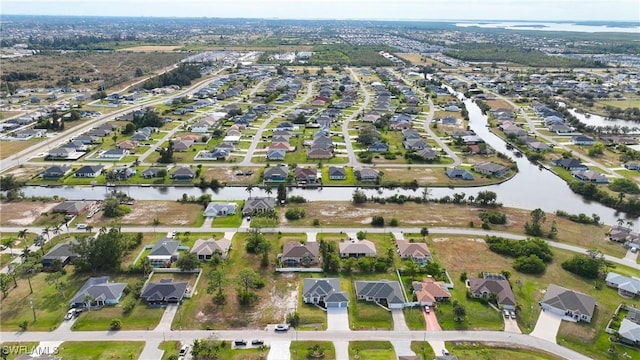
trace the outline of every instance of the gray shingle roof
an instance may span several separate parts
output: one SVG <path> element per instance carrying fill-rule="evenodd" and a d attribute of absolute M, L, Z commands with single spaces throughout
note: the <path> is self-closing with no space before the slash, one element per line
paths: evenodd
<path fill-rule="evenodd" d="M 356 294 L 357 296 L 372 297 L 378 299 L 385 299 L 388 304 L 396 304 L 405 302 L 403 294 L 398 281 L 381 280 L 377 281 L 355 281 Z"/>
<path fill-rule="evenodd" d="M 595 305 L 595 299 L 588 295 L 561 287 L 553 284 L 550 284 L 541 302 L 557 309 L 565 311 L 569 310 L 576 314 L 582 314 L 590 316 L 593 316 Z"/>
<path fill-rule="evenodd" d="M 86 295 L 89 295 L 92 299 L 100 301 L 113 300 L 118 301 L 121 297 L 124 290 L 127 284 L 125 283 L 108 283 L 109 276 L 104 276 L 102 277 L 90 277 L 81 288 L 74 296 L 71 301 L 71 304 L 80 303 L 84 303 Z"/>

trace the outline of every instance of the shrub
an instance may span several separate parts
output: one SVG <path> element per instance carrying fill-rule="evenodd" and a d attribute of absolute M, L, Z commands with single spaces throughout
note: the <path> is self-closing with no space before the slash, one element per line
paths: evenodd
<path fill-rule="evenodd" d="M 122 309 L 123 314 L 128 314 L 134 309 L 136 304 L 135 301 L 136 300 L 131 299 L 130 300 L 124 303 Z"/>
<path fill-rule="evenodd" d="M 383 217 L 381 216 L 373 216 L 372 218 L 371 225 L 374 226 L 380 227 L 384 226 L 385 222 Z"/>
<path fill-rule="evenodd" d="M 602 260 L 597 258 L 593 258 L 587 255 L 577 254 L 572 257 L 572 258 L 565 261 L 561 264 L 562 268 L 565 270 L 586 278 L 593 279 L 598 277 L 600 268 L 602 264 Z"/>
<path fill-rule="evenodd" d="M 488 244 L 491 251 L 504 255 L 512 257 L 535 255 L 545 263 L 551 262 L 553 256 L 550 247 L 545 241 L 538 239 L 529 239 L 521 241 L 515 240 L 509 240 L 504 238 L 493 236 L 489 236 L 484 240 Z"/>
<path fill-rule="evenodd" d="M 488 211 L 484 211 L 479 214 L 480 219 L 484 222 L 488 222 L 491 224 L 506 224 L 507 220 L 507 218 L 505 214 L 501 212 L 494 210 L 490 210 Z"/>
<path fill-rule="evenodd" d="M 306 203 L 307 201 L 307 199 L 301 196 L 293 195 L 294 196 L 290 196 L 287 198 L 287 202 L 292 203 Z"/>
<path fill-rule="evenodd" d="M 313 226 L 319 226 L 320 224 L 320 220 L 316 218 L 316 219 L 313 220 Z"/>
<path fill-rule="evenodd" d="M 114 331 L 119 330 L 120 330 L 122 326 L 122 322 L 120 319 L 116 318 L 115 318 L 111 320 L 110 325 L 110 330 Z"/>
<path fill-rule="evenodd" d="M 291 220 L 298 220 L 305 217 L 305 210 L 300 208 L 291 208 L 286 211 L 285 215 L 286 219 Z"/>
<path fill-rule="evenodd" d="M 392 218 L 389 223 L 389 226 L 393 227 L 397 227 L 399 224 L 398 219 L 394 218 Z"/>
<path fill-rule="evenodd" d="M 514 269 L 520 272 L 530 274 L 540 274 L 544 272 L 546 267 L 545 263 L 536 255 L 533 254 L 528 256 L 521 256 L 515 259 L 513 265 Z"/>

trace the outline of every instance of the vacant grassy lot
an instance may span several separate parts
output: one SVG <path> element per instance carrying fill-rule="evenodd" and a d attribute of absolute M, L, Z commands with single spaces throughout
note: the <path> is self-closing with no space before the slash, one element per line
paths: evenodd
<path fill-rule="evenodd" d="M 11 174 L 18 180 L 23 181 L 27 181 L 35 177 L 47 168 L 44 166 L 23 166 L 21 167 L 14 167 L 9 171 L 4 174 L 8 175 Z M 0 143 L 0 148 L 2 145 Z"/>
<path fill-rule="evenodd" d="M 335 349 L 332 341 L 292 341 L 290 347 L 290 354 L 292 360 L 304 359 L 312 359 L 308 355 L 311 353 L 309 349 L 317 345 L 319 346 L 324 355 L 321 359 L 326 360 L 336 360 Z"/>
<path fill-rule="evenodd" d="M 142 225 L 153 226 L 154 218 L 158 219 L 161 226 L 173 225 L 180 226 L 198 226 L 202 224 L 203 218 L 202 219 L 203 206 L 199 204 L 189 203 L 183 203 L 175 201 L 144 201 L 138 200 L 131 206 L 131 212 L 123 217 L 122 216 L 121 225 Z M 90 219 L 82 219 L 82 221 L 92 225 L 96 228 L 100 226 L 111 224 L 113 219 L 102 216 L 102 212 Z"/>
<path fill-rule="evenodd" d="M 231 168 L 217 168 L 207 168 L 204 172 L 204 176 L 206 180 L 218 179 L 222 184 L 231 185 L 243 185 L 256 184 L 260 177 L 260 169 L 253 167 L 239 167 L 235 169 Z M 254 172 L 250 176 L 245 174 L 250 171 Z M 242 172 L 242 175 L 239 173 Z"/>
<path fill-rule="evenodd" d="M 349 359 L 355 359 L 380 360 L 395 360 L 396 358 L 395 352 L 390 342 L 386 341 L 351 341 L 349 344 Z"/>
<path fill-rule="evenodd" d="M 623 109 L 638 107 L 640 108 L 640 100 L 636 99 L 637 100 L 624 99 L 626 100 L 602 100 L 597 102 L 598 104 L 602 104 L 604 106 L 611 106 Z"/>
<path fill-rule="evenodd" d="M 497 360 L 551 360 L 562 359 L 551 354 L 533 349 L 517 347 L 505 347 L 509 344 L 476 343 L 454 342 L 446 342 L 446 347 L 451 354 L 455 354 L 460 360 L 482 360 L 486 359 Z"/>
<path fill-rule="evenodd" d="M 180 348 L 181 348 L 181 342 L 179 341 L 165 341 L 161 342 L 158 348 L 164 350 L 164 354 L 163 355 L 162 360 L 168 360 L 173 356 L 178 357 Z"/>
<path fill-rule="evenodd" d="M 0 141 L 0 159 L 4 159 L 9 157 L 43 140 L 43 138 L 35 138 L 37 139 L 32 139 L 21 141 Z"/>
<path fill-rule="evenodd" d="M 97 360 L 120 359 L 134 359 L 138 358 L 142 351 L 145 343 L 142 341 L 121 341 L 83 342 L 75 342 L 69 341 L 61 344 L 59 348 L 59 353 L 55 354 L 65 360 Z"/>

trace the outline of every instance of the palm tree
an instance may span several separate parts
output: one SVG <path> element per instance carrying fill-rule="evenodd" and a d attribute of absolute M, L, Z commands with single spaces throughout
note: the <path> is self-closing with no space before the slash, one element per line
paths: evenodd
<path fill-rule="evenodd" d="M 90 233 L 92 232 L 93 228 L 93 226 L 92 225 L 88 225 L 86 228 L 86 231 Z"/>
<path fill-rule="evenodd" d="M 617 221 L 618 226 L 622 226 L 624 223 L 624 219 L 620 218 L 618 218 Z"/>
<path fill-rule="evenodd" d="M 13 255 L 12 252 L 13 247 L 15 243 L 16 239 L 12 237 L 3 238 L 1 243 L 4 248 L 10 250 L 10 255 Z"/>
<path fill-rule="evenodd" d="M 253 190 L 253 185 L 249 184 L 245 189 L 249 194 L 249 199 L 251 198 L 251 194 Z"/>
<path fill-rule="evenodd" d="M 42 235 L 46 235 L 48 240 L 50 240 L 49 232 L 51 231 L 51 227 L 50 226 L 46 226 L 46 227 L 42 229 Z"/>
<path fill-rule="evenodd" d="M 633 228 L 634 222 L 630 220 L 626 222 L 627 226 L 631 228 Z"/>
<path fill-rule="evenodd" d="M 19 231 L 17 235 L 18 239 L 23 240 L 25 240 L 28 233 L 28 229 L 24 229 L 24 230 Z"/>
<path fill-rule="evenodd" d="M 54 235 L 55 236 L 59 235 L 62 229 L 63 223 L 61 223 L 54 226 L 53 225 L 52 231 Z"/>
<path fill-rule="evenodd" d="M 269 199 L 272 193 L 273 193 L 273 189 L 272 189 L 271 185 L 267 185 L 265 188 L 265 193 L 268 195 Z"/>

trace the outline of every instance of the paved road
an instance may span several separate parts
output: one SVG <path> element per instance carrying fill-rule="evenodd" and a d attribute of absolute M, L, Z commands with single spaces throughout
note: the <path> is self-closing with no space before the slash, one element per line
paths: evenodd
<path fill-rule="evenodd" d="M 503 343 L 510 343 L 539 349 L 567 359 L 577 360 L 590 359 L 581 354 L 546 340 L 527 335 L 507 333 L 500 331 L 444 331 L 438 332 L 408 331 L 301 331 L 296 335 L 299 341 L 357 341 L 361 340 L 380 341 L 443 341 L 469 341 Z M 182 341 L 189 343 L 196 339 L 206 338 L 212 335 L 219 339 L 232 340 L 238 338 L 250 339 L 260 338 L 273 345 L 274 341 L 283 342 L 291 341 L 291 334 L 285 333 L 266 332 L 262 330 L 236 330 L 210 331 L 195 330 L 189 331 L 158 332 L 154 331 L 96 331 L 70 332 L 65 334 L 49 332 L 0 332 L 1 339 L 6 342 L 23 341 L 156 341 L 165 339 L 169 341 Z"/>
<path fill-rule="evenodd" d="M 346 147 L 348 158 L 348 165 L 353 166 L 357 166 L 361 165 L 354 151 L 352 142 L 351 142 L 349 134 L 349 124 L 360 112 L 362 115 L 369 104 L 371 95 L 366 88 L 359 77 L 352 68 L 348 68 L 349 71 L 354 79 L 358 82 L 360 89 L 363 93 L 364 97 L 364 101 L 361 105 L 357 110 L 352 112 L 352 114 L 343 120 L 342 127 L 342 132 Z"/>
<path fill-rule="evenodd" d="M 238 165 L 243 166 L 248 166 L 252 165 L 252 158 L 258 145 L 261 141 L 263 132 L 272 120 L 283 115 L 287 112 L 296 108 L 301 104 L 310 99 L 313 94 L 313 86 L 315 82 L 310 82 L 307 86 L 307 92 L 303 98 L 295 102 L 291 105 L 279 111 L 274 113 L 268 118 L 263 121 L 258 129 L 256 133 L 253 137 L 252 142 L 244 158 Z M 230 164 L 222 164 L 228 166 Z"/>

